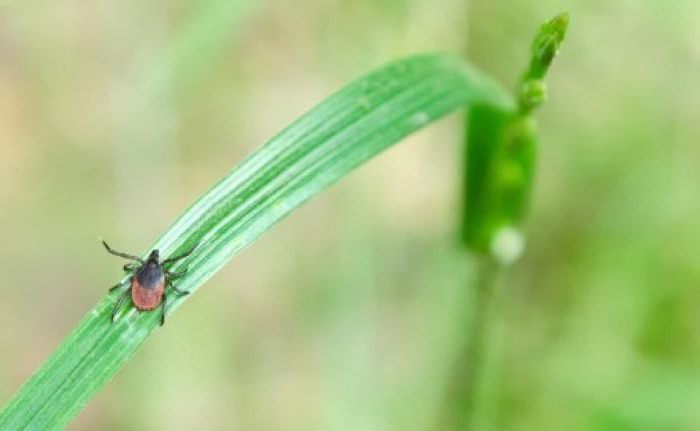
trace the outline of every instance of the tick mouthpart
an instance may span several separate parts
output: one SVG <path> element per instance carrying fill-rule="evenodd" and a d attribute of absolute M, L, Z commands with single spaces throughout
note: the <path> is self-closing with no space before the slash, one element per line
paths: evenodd
<path fill-rule="evenodd" d="M 158 249 L 154 249 L 150 254 L 148 260 L 158 262 L 159 260 L 159 251 Z"/>

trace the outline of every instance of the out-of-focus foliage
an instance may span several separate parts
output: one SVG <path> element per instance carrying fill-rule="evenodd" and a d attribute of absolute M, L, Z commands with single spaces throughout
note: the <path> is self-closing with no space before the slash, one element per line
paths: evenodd
<path fill-rule="evenodd" d="M 0 2 L 0 261 L 4 276 L 0 296 L 0 403 L 6 401 L 104 291 L 120 269 L 98 246 L 98 234 L 127 249 L 142 249 L 190 202 L 252 149 L 348 79 L 400 55 L 431 49 L 462 51 L 486 71 L 514 84 L 529 53 L 524 48 L 539 22 L 565 8 L 576 20 L 549 84 L 551 99 L 539 114 L 542 142 L 525 255 L 505 284 L 486 388 L 479 410 L 483 429 L 697 429 L 700 425 L 700 331 L 700 244 L 698 145 L 700 101 L 693 88 L 700 70 L 700 6 L 694 2 L 541 1 L 537 3 L 439 0 L 358 1 L 324 2 L 127 2 Z M 459 119 L 452 118 L 375 161 L 282 224 L 219 274 L 152 338 L 132 362 L 72 425 L 72 429 L 424 430 L 431 429 L 455 353 L 453 347 L 469 317 L 469 260 L 456 247 L 459 181 Z"/>

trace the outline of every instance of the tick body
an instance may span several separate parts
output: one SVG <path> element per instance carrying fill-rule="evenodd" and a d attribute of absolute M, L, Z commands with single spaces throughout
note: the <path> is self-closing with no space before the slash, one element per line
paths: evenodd
<path fill-rule="evenodd" d="M 132 260 L 133 262 L 124 266 L 124 270 L 132 274 L 127 283 L 119 283 L 111 288 L 110 291 L 129 286 L 119 298 L 113 309 L 110 319 L 113 323 L 119 309 L 127 296 L 130 294 L 132 302 L 137 309 L 143 311 L 151 311 L 161 306 L 161 326 L 165 320 L 165 308 L 167 300 L 167 287 L 179 295 L 185 295 L 190 293 L 177 289 L 172 283 L 173 279 L 183 276 L 187 271 L 172 272 L 167 269 L 168 265 L 187 257 L 193 252 L 194 248 L 187 253 L 160 261 L 158 249 L 152 251 L 146 261 L 138 257 L 113 250 L 106 242 L 102 241 L 108 252 L 117 256 Z"/>
<path fill-rule="evenodd" d="M 149 260 L 136 272 L 132 278 L 131 287 L 131 296 L 133 304 L 137 309 L 147 311 L 153 310 L 161 304 L 165 289 L 165 272 L 161 264 L 158 263 L 157 250 L 153 250 L 156 255 L 153 259 L 149 257 Z"/>

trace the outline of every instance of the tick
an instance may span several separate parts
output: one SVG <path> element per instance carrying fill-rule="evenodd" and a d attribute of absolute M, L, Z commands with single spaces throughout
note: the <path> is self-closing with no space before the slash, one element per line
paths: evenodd
<path fill-rule="evenodd" d="M 186 295 L 190 293 L 179 289 L 172 284 L 172 280 L 185 275 L 188 269 L 180 272 L 169 272 L 167 266 L 187 257 L 193 253 L 196 247 L 183 254 L 160 261 L 159 250 L 155 249 L 150 253 L 146 261 L 136 256 L 120 252 L 113 249 L 103 240 L 102 242 L 107 251 L 113 255 L 132 260 L 134 262 L 124 265 L 123 270 L 131 273 L 131 277 L 125 282 L 121 282 L 110 288 L 110 292 L 128 285 L 127 289 L 122 293 L 114 307 L 111 316 L 111 322 L 114 322 L 117 312 L 129 293 L 135 307 L 141 311 L 151 311 L 161 306 L 161 315 L 160 326 L 165 323 L 165 309 L 167 298 L 166 288 L 170 287 L 177 295 Z"/>

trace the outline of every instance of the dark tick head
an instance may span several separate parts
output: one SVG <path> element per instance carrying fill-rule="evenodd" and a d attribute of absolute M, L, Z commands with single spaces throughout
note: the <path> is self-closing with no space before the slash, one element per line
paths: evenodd
<path fill-rule="evenodd" d="M 154 249 L 150 254 L 148 258 L 148 262 L 151 263 L 159 263 L 159 251 L 158 249 Z"/>

